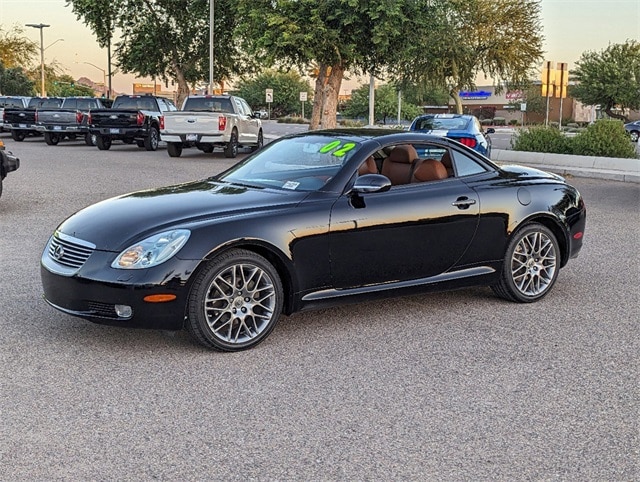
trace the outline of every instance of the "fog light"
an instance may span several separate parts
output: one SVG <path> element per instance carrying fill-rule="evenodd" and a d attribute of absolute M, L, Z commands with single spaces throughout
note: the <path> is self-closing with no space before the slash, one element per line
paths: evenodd
<path fill-rule="evenodd" d="M 115 305 L 115 310 L 118 317 L 123 318 L 130 318 L 132 315 L 133 311 L 131 307 L 127 305 Z"/>

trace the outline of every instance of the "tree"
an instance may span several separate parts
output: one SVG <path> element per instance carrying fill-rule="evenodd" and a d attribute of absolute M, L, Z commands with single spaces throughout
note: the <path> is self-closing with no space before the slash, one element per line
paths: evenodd
<path fill-rule="evenodd" d="M 9 31 L 4 31 L 0 25 L 0 62 L 8 69 L 19 67 L 25 68 L 29 66 L 37 55 L 39 49 L 36 43 L 23 36 L 24 29 L 16 25 Z"/>
<path fill-rule="evenodd" d="M 385 125 L 388 119 L 396 119 L 398 110 L 398 93 L 397 86 L 393 84 L 385 84 L 378 87 L 375 92 L 374 103 L 374 116 L 376 120 L 381 120 Z M 364 85 L 359 88 L 352 91 L 352 95 L 351 100 L 347 102 L 343 114 L 348 117 L 367 117 L 369 108 L 369 85 Z M 401 105 L 401 117 L 406 120 L 410 120 L 423 112 L 419 107 L 407 101 L 403 101 Z"/>
<path fill-rule="evenodd" d="M 293 113 L 301 114 L 301 103 L 299 99 L 300 92 L 307 92 L 309 97 L 311 88 L 307 80 L 303 80 L 298 72 L 290 72 L 284 73 L 271 70 L 267 70 L 253 79 L 249 80 L 244 79 L 239 82 L 237 91 L 238 95 L 242 97 L 255 109 L 259 106 L 266 106 L 265 97 L 265 92 L 267 88 L 273 89 L 273 102 L 271 105 L 271 112 L 274 117 L 289 115 Z M 305 113 L 310 113 L 311 102 L 305 102 Z"/>
<path fill-rule="evenodd" d="M 614 107 L 619 107 L 623 112 L 627 109 L 640 109 L 640 43 L 634 40 L 629 40 L 625 43 L 611 45 L 600 52 L 586 51 L 576 63 L 576 68 L 571 71 L 571 79 L 578 83 L 570 88 L 571 95 L 585 105 L 601 105 L 606 113 L 611 117 L 628 121 L 625 115 L 613 111 Z"/>
<path fill-rule="evenodd" d="M 238 0 L 238 19 L 237 38 L 242 40 L 242 48 L 255 57 L 262 59 L 266 65 L 280 65 L 296 67 L 303 71 L 313 65 L 315 74 L 314 102 L 310 128 L 335 126 L 339 92 L 344 75 L 349 70 L 379 74 L 384 68 L 387 55 L 407 39 L 403 27 L 406 23 L 405 8 L 406 1 L 372 0 L 365 2 L 356 0 L 283 0 Z"/>
<path fill-rule="evenodd" d="M 0 94 L 5 95 L 32 96 L 35 91 L 35 83 L 30 79 L 22 68 L 23 67 L 5 68 L 5 67 L 2 61 L 0 61 Z"/>
<path fill-rule="evenodd" d="M 412 24 L 409 28 L 412 40 L 405 51 L 399 52 L 396 59 L 391 59 L 392 71 L 397 78 L 408 79 L 420 84 L 445 87 L 455 102 L 457 112 L 462 114 L 462 105 L 459 93 L 462 89 L 475 89 L 475 79 L 481 73 L 498 81 L 502 80 L 510 87 L 523 85 L 531 77 L 532 69 L 542 59 L 542 40 L 540 20 L 540 0 L 503 0 L 496 2 L 481 0 L 417 0 L 411 3 L 415 10 L 411 16 Z M 496 88 L 501 89 L 500 82 Z"/>
<path fill-rule="evenodd" d="M 78 19 L 82 19 L 85 24 L 93 31 L 101 48 L 107 48 L 108 80 L 109 85 L 108 90 L 110 97 L 112 90 L 111 84 L 112 76 L 112 56 L 111 51 L 112 41 L 117 23 L 119 14 L 123 6 L 123 0 L 67 0 L 66 6 L 71 6 L 73 11 Z"/>
<path fill-rule="evenodd" d="M 73 77 L 67 74 L 63 74 L 54 77 L 48 80 L 47 92 L 49 96 L 65 97 L 78 96 L 85 96 L 94 97 L 95 93 L 90 87 L 81 84 L 77 84 L 73 78 Z"/>
<path fill-rule="evenodd" d="M 141 76 L 158 78 L 163 81 L 175 81 L 178 86 L 178 105 L 190 91 L 190 86 L 209 78 L 209 0 L 151 0 L 143 2 L 136 0 L 118 0 L 109 11 L 114 23 L 100 27 L 97 17 L 101 14 L 100 6 L 93 0 L 68 0 L 75 7 L 74 11 L 90 25 L 100 40 L 105 38 L 107 27 L 115 25 L 120 30 L 120 39 L 116 44 L 117 63 L 122 72 L 134 73 Z M 231 0 L 216 0 L 214 50 L 214 81 L 219 82 L 246 71 L 244 66 L 251 61 L 241 56 L 232 37 L 235 18 L 235 2 Z"/>

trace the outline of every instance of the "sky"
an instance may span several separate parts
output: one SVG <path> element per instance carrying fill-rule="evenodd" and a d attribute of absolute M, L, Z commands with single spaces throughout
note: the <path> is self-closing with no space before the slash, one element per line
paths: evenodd
<path fill-rule="evenodd" d="M 629 39 L 640 40 L 640 0 L 541 0 L 541 21 L 543 28 L 545 60 L 556 62 L 567 62 L 570 70 L 584 51 L 601 51 L 611 44 L 622 43 Z M 28 23 L 42 23 L 51 25 L 44 32 L 45 63 L 55 61 L 69 74 L 75 78 L 86 77 L 100 83 L 107 68 L 107 51 L 99 47 L 91 30 L 75 17 L 64 0 L 0 0 L 0 24 L 5 32 L 15 25 L 23 26 Z M 133 82 L 153 83 L 153 79 L 146 78 L 138 79 L 134 75 L 117 73 L 112 78 L 113 89 L 118 92 L 131 93 Z M 24 35 L 40 45 L 40 29 L 25 27 Z M 343 83 L 342 90 L 358 87 L 358 81 Z"/>

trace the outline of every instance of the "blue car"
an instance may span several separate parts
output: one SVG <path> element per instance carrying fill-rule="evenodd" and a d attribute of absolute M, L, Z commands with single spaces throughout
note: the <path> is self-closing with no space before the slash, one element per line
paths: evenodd
<path fill-rule="evenodd" d="M 472 115 L 458 114 L 425 114 L 417 117 L 413 120 L 409 130 L 424 132 L 433 135 L 446 137 L 459 142 L 473 149 L 486 157 L 490 157 L 491 149 L 491 142 L 490 138 L 486 136 L 482 128 L 478 119 Z M 496 131 L 492 128 L 487 128 L 486 134 L 490 134 Z"/>
<path fill-rule="evenodd" d="M 640 120 L 636 120 L 636 121 L 628 123 L 624 125 L 625 129 L 630 136 L 632 142 L 638 142 L 638 140 L 640 136 Z"/>

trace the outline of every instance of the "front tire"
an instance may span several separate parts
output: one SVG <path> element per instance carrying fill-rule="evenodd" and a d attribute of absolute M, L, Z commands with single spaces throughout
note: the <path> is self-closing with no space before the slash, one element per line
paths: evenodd
<path fill-rule="evenodd" d="M 639 136 L 640 138 L 640 133 L 637 131 L 631 131 L 630 133 L 630 137 L 632 142 L 638 142 Z"/>
<path fill-rule="evenodd" d="M 264 144 L 264 139 L 262 130 L 260 130 L 258 134 L 257 144 L 251 148 L 251 151 L 254 152 L 262 148 Z"/>
<path fill-rule="evenodd" d="M 111 138 L 108 136 L 97 135 L 96 138 L 96 146 L 97 146 L 99 150 L 109 150 L 111 146 L 112 142 Z"/>
<path fill-rule="evenodd" d="M 87 133 L 85 135 L 85 144 L 88 146 L 95 146 L 97 142 L 97 137 L 95 134 Z"/>
<path fill-rule="evenodd" d="M 167 142 L 167 151 L 170 157 L 180 157 L 182 152 L 182 145 L 178 143 L 169 142 L 168 144 Z"/>
<path fill-rule="evenodd" d="M 238 351 L 252 348 L 264 340 L 275 327 L 282 311 L 284 295 L 281 280 L 275 268 L 263 257 L 251 251 L 238 249 L 226 252 L 214 259 L 199 272 L 189 295 L 187 329 L 196 340 L 206 347 L 221 351 Z"/>
<path fill-rule="evenodd" d="M 557 278 L 560 265 L 560 258 L 559 245 L 555 236 L 548 228 L 538 223 L 532 223 L 525 226 L 515 233 L 508 246 L 506 253 L 500 281 L 491 287 L 497 295 L 507 300 L 524 303 L 537 301 L 545 296 L 552 288 Z"/>
<path fill-rule="evenodd" d="M 225 157 L 230 158 L 236 158 L 238 151 L 238 135 L 236 129 L 234 128 L 231 134 L 230 140 L 225 147 L 224 151 Z"/>
<path fill-rule="evenodd" d="M 157 150 L 159 142 L 159 132 L 156 126 L 151 126 L 149 130 L 148 136 L 144 140 L 144 146 L 147 151 L 153 151 Z"/>

